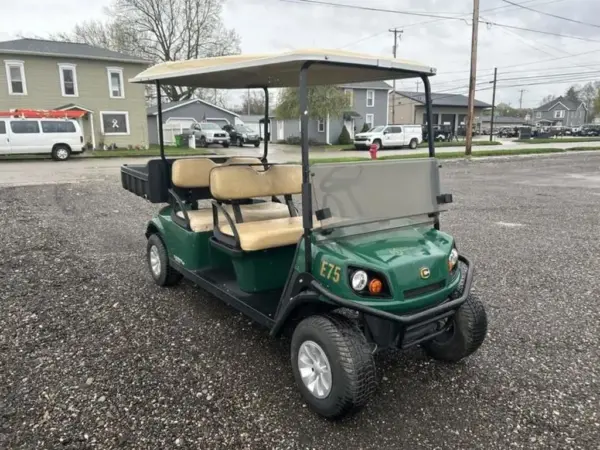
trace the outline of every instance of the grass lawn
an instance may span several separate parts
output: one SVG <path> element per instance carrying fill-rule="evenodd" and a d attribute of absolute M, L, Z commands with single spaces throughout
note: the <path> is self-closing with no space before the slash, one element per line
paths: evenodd
<path fill-rule="evenodd" d="M 600 141 L 600 137 L 557 137 L 559 138 L 538 139 L 532 138 L 534 139 L 522 139 L 524 140 L 519 139 L 514 142 L 530 144 L 535 144 L 558 143 L 565 143 L 588 142 L 593 142 Z"/>
<path fill-rule="evenodd" d="M 521 155 L 561 153 L 580 151 L 600 150 L 600 146 L 596 147 L 575 147 L 566 149 L 548 148 L 515 149 L 505 150 L 485 150 L 473 151 L 472 158 L 487 157 Z M 323 163 L 352 162 L 367 161 L 371 158 L 363 157 L 341 157 L 337 158 L 312 158 L 311 163 Z M 396 155 L 383 156 L 377 159 L 379 160 L 408 159 L 423 158 L 427 156 L 423 154 L 408 154 L 404 155 Z M 436 155 L 437 159 L 456 159 L 465 157 L 464 152 L 447 152 Z"/>
<path fill-rule="evenodd" d="M 90 155 L 97 158 L 128 157 L 151 157 L 160 155 L 160 151 L 158 146 L 152 146 L 148 149 L 134 150 L 125 149 L 88 151 L 85 155 Z M 203 148 L 201 149 L 181 148 L 170 146 L 165 146 L 165 155 L 170 156 L 187 156 L 212 154 L 211 150 Z"/>

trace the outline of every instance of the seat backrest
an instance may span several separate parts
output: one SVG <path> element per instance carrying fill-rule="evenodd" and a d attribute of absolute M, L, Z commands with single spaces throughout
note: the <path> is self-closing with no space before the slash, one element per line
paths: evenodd
<path fill-rule="evenodd" d="M 230 158 L 221 165 L 223 165 L 228 166 L 226 165 L 239 164 L 262 164 L 261 160 L 259 158 L 247 157 L 233 157 L 231 158 Z"/>
<path fill-rule="evenodd" d="M 209 175 L 212 169 L 219 166 L 216 163 L 209 159 L 201 158 L 191 158 L 189 159 L 179 159 L 173 162 L 171 176 L 171 180 L 174 186 L 181 188 L 201 188 L 209 186 Z"/>
<path fill-rule="evenodd" d="M 249 166 L 219 166 L 210 171 L 209 177 L 211 194 L 216 200 L 236 200 L 283 195 L 300 194 L 302 183 L 302 170 L 300 165 L 272 165 L 267 170 L 258 171 Z"/>

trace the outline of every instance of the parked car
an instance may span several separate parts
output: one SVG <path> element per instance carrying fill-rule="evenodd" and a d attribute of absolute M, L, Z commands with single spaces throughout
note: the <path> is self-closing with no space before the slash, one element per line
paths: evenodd
<path fill-rule="evenodd" d="M 451 141 L 453 137 L 453 134 L 451 125 L 434 125 L 433 128 L 434 137 L 434 141 L 441 142 L 447 141 Z M 422 130 L 423 137 L 423 141 L 428 142 L 428 129 L 426 125 L 423 125 Z"/>
<path fill-rule="evenodd" d="M 189 129 L 184 131 L 184 133 L 194 135 L 196 140 L 196 146 L 207 147 L 211 144 L 219 144 L 226 148 L 230 146 L 230 138 L 228 133 L 217 125 L 218 124 L 207 122 L 200 123 L 193 123 Z"/>
<path fill-rule="evenodd" d="M 85 149 L 83 134 L 78 122 L 73 120 L 61 119 L 33 119 L 11 118 L 0 118 L 0 154 L 50 154 L 54 160 L 65 161 L 74 153 L 82 153 Z"/>
<path fill-rule="evenodd" d="M 377 126 L 364 133 L 357 133 L 354 139 L 354 144 L 356 149 L 364 148 L 368 148 L 373 144 L 377 144 L 380 149 L 386 148 L 407 146 L 414 150 L 423 140 L 421 125 L 392 125 L 390 126 Z"/>
<path fill-rule="evenodd" d="M 230 137 L 230 142 L 236 144 L 241 147 L 245 144 L 251 144 L 257 147 L 260 145 L 260 138 L 259 134 L 247 126 L 243 125 L 232 125 L 228 124 L 223 126 L 223 130 L 227 131 Z"/>

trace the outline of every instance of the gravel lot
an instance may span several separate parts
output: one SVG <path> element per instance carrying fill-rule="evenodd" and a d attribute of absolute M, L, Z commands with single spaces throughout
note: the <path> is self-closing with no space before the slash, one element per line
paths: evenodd
<path fill-rule="evenodd" d="M 454 194 L 455 202 L 442 218 L 442 227 L 457 236 L 460 251 L 471 256 L 476 265 L 475 291 L 486 302 L 490 324 L 488 338 L 479 352 L 459 365 L 450 366 L 428 360 L 420 351 L 385 353 L 378 357 L 383 376 L 375 398 L 360 415 L 336 424 L 321 419 L 305 408 L 291 376 L 287 340 L 272 340 L 265 331 L 214 298 L 186 283 L 167 291 L 153 285 L 145 264 L 144 225 L 157 208 L 120 188 L 118 172 L 102 181 L 0 188 L 0 448 L 194 448 L 445 449 L 568 448 L 597 449 L 600 438 L 600 256 L 600 155 L 583 154 L 557 157 L 444 163 L 445 190 Z"/>

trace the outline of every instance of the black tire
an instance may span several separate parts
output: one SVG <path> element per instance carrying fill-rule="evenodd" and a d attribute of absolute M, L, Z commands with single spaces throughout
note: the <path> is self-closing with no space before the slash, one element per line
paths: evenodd
<path fill-rule="evenodd" d="M 206 148 L 208 147 L 208 142 L 207 144 L 206 138 L 205 136 L 201 136 L 199 142 L 201 147 Z"/>
<path fill-rule="evenodd" d="M 224 148 L 227 148 L 231 145 L 227 142 L 225 142 L 222 144 Z"/>
<path fill-rule="evenodd" d="M 68 160 L 71 155 L 71 150 L 69 146 L 65 145 L 55 145 L 52 150 L 52 158 L 56 161 L 64 161 Z"/>
<path fill-rule="evenodd" d="M 259 147 L 260 143 L 261 142 L 256 142 L 255 144 L 254 142 L 254 147 L 257 148 Z"/>
<path fill-rule="evenodd" d="M 409 144 L 409 148 L 414 150 L 415 149 L 417 148 L 418 144 L 418 143 L 417 139 L 412 139 Z"/>
<path fill-rule="evenodd" d="M 331 419 L 339 419 L 359 411 L 368 401 L 376 389 L 375 363 L 371 350 L 363 333 L 353 321 L 345 317 L 335 314 L 311 316 L 303 320 L 295 329 L 292 337 L 291 352 L 292 368 L 296 382 L 305 400 L 310 408 L 322 416 Z M 298 356 L 301 345 L 307 341 L 311 341 L 319 345 L 324 352 L 330 364 L 332 380 L 330 393 L 325 398 L 319 399 L 309 391 L 302 380 L 298 365 Z"/>
<path fill-rule="evenodd" d="M 383 149 L 383 144 L 381 140 L 379 139 L 377 139 L 373 141 L 373 144 L 377 144 L 378 145 L 378 149 L 381 150 Z"/>
<path fill-rule="evenodd" d="M 237 145 L 240 147 L 243 147 L 244 144 L 243 139 L 244 138 L 238 137 L 237 141 Z"/>
<path fill-rule="evenodd" d="M 452 324 L 450 330 L 446 333 L 427 343 L 422 346 L 428 355 L 437 360 L 448 362 L 457 362 L 472 354 L 481 346 L 485 339 L 487 331 L 487 317 L 483 303 L 474 296 L 470 294 L 466 301 L 458 310 L 452 319 Z"/>
<path fill-rule="evenodd" d="M 147 249 L 147 259 L 150 272 L 156 284 L 162 287 L 171 286 L 175 285 L 182 279 L 182 275 L 170 266 L 167 253 L 166 248 L 161 238 L 157 234 L 153 234 L 148 238 Z M 156 249 L 160 263 L 160 268 L 158 273 L 155 273 L 152 266 L 151 259 L 151 253 L 153 248 Z"/>

